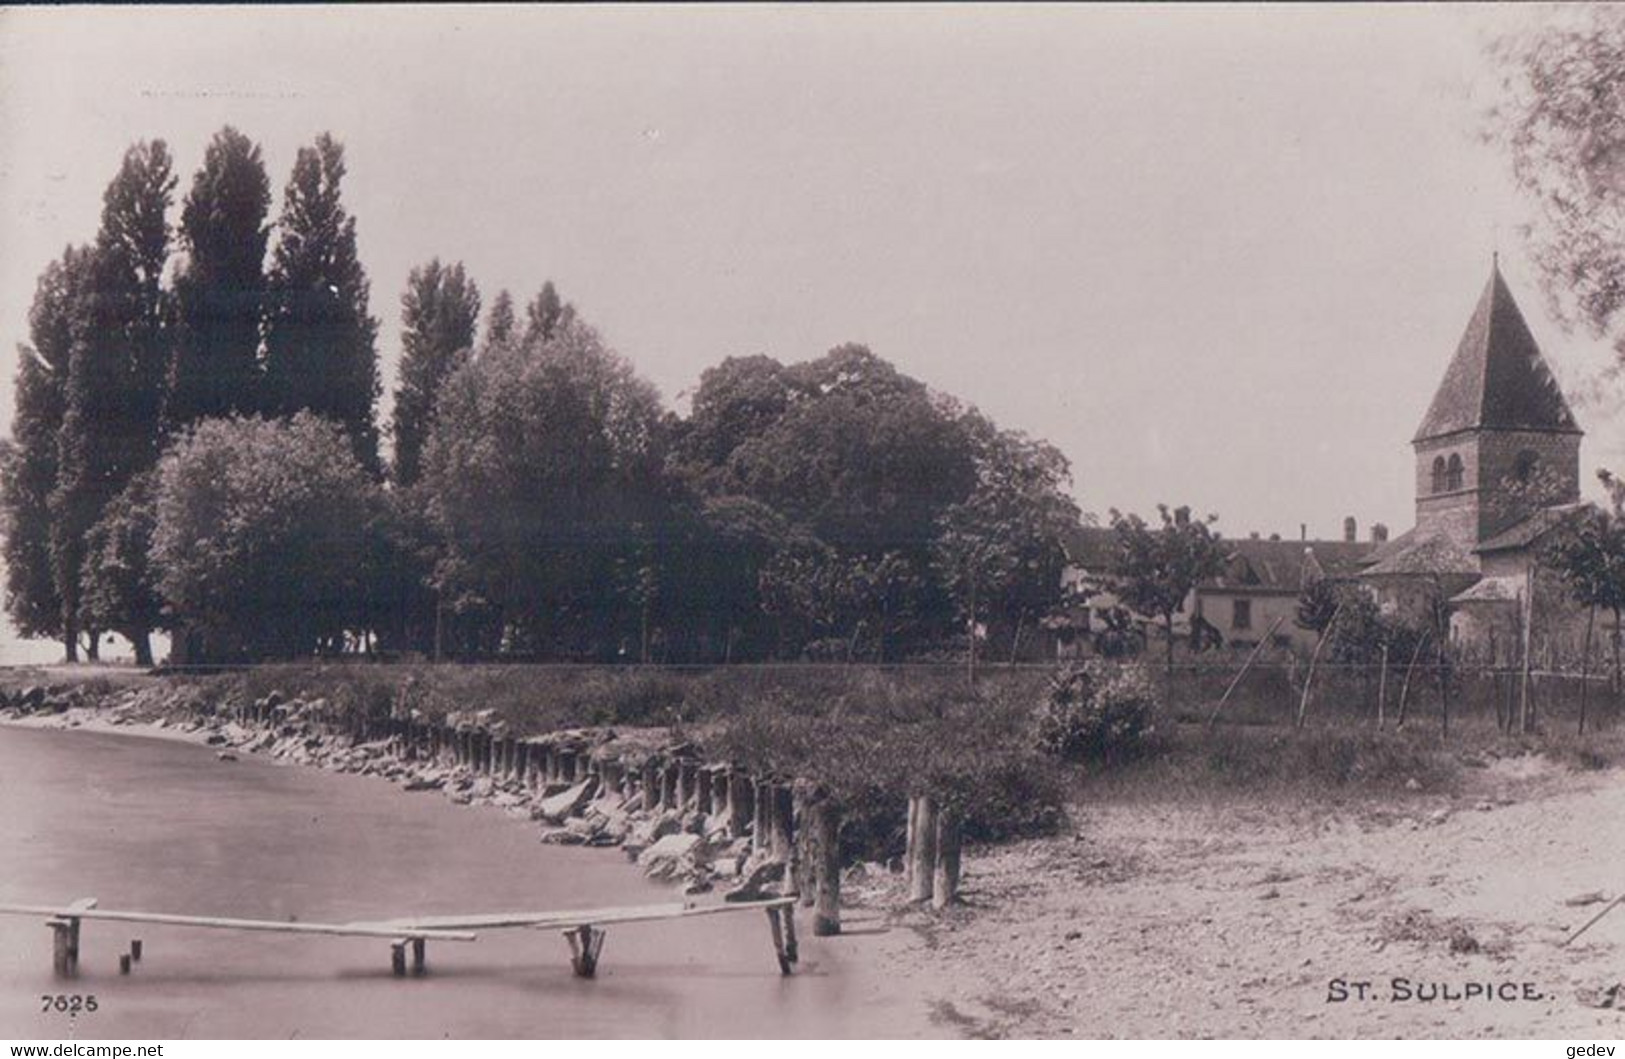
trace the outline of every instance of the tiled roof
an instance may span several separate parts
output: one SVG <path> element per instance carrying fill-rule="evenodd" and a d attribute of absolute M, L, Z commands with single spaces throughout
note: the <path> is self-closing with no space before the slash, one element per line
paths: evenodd
<path fill-rule="evenodd" d="M 1366 542 L 1278 540 L 1244 538 L 1220 540 L 1228 560 L 1219 576 L 1203 583 L 1203 588 L 1224 590 L 1299 591 L 1305 582 L 1306 566 L 1310 567 L 1310 581 L 1316 576 L 1348 577 L 1357 574 L 1364 559 L 1376 546 Z M 1098 573 L 1111 572 L 1118 560 L 1116 532 L 1109 527 L 1080 527 L 1068 539 L 1066 550 L 1071 564 Z"/>
<path fill-rule="evenodd" d="M 1523 578 L 1504 576 L 1483 578 L 1470 588 L 1452 597 L 1449 602 L 1456 604 L 1471 603 L 1502 604 L 1516 601 L 1522 598 Z"/>
<path fill-rule="evenodd" d="M 1361 561 L 1375 547 L 1369 542 L 1269 540 L 1247 538 L 1222 542 L 1228 554 L 1225 570 L 1217 577 L 1203 584 L 1205 588 L 1234 590 L 1246 589 L 1299 592 L 1307 583 L 1322 577 L 1349 577 L 1358 573 Z"/>
<path fill-rule="evenodd" d="M 1418 534 L 1413 531 L 1399 540 L 1398 547 L 1388 550 L 1382 558 L 1365 569 L 1362 575 L 1370 577 L 1430 575 L 1475 575 L 1479 573 L 1479 565 L 1476 559 L 1464 551 L 1448 536 L 1440 533 Z"/>
<path fill-rule="evenodd" d="M 1555 379 L 1498 269 L 1494 270 L 1426 414 L 1413 440 L 1418 441 L 1476 428 L 1532 430 L 1571 433 L 1581 432 Z"/>
<path fill-rule="evenodd" d="M 1595 508 L 1590 503 L 1581 502 L 1549 507 L 1540 510 L 1526 519 L 1480 543 L 1475 551 L 1480 554 L 1500 551 L 1521 549 L 1528 547 L 1552 530 L 1570 521 L 1584 511 Z"/>

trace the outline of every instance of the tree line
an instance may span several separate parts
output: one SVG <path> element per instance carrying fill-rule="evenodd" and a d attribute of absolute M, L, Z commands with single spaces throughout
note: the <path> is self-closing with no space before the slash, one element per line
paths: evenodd
<path fill-rule="evenodd" d="M 229 126 L 215 135 L 171 225 L 177 178 L 162 140 L 132 145 L 107 190 L 95 241 L 69 248 L 40 275 L 16 374 L 13 435 L 0 457 L 7 611 L 23 636 L 59 638 L 70 661 L 117 631 L 151 664 L 151 634 L 170 630 L 181 662 L 238 662 L 359 650 L 463 658 L 692 662 L 816 658 L 889 661 L 982 643 L 1015 654 L 1060 593 L 1064 535 L 1078 522 L 1067 460 L 1051 445 L 1005 429 L 856 344 L 792 365 L 763 356 L 729 357 L 703 373 L 687 416 L 666 409 L 655 389 L 546 281 L 521 313 L 505 290 L 488 307 L 462 264 L 432 260 L 411 270 L 401 302 L 402 356 L 391 421 L 380 426 L 378 328 L 343 191 L 344 149 L 328 134 L 299 150 L 275 223 L 261 148 Z"/>

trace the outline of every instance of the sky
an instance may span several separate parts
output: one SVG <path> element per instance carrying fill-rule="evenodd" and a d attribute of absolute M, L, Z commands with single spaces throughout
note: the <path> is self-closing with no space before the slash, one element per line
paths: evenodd
<path fill-rule="evenodd" d="M 1607 350 L 1552 320 L 1516 233 L 1528 215 L 1502 155 L 1478 135 L 1496 72 L 1482 49 L 1487 35 L 1530 12 L 1446 6 L 960 6 L 438 8 L 0 9 L 0 375 L 12 376 L 36 276 L 69 243 L 94 239 L 102 192 L 130 142 L 161 136 L 173 149 L 183 196 L 212 133 L 230 123 L 263 145 L 277 209 L 297 148 L 329 130 L 346 145 L 345 202 L 356 217 L 389 388 L 400 351 L 400 295 L 411 267 L 434 257 L 463 261 L 487 298 L 506 287 L 523 304 L 547 278 L 679 409 L 705 368 L 732 354 L 807 360 L 844 341 L 862 342 L 912 375 L 1060 448 L 1070 459 L 1082 509 L 1150 511 L 1161 500 L 1219 514 L 1222 532 L 1338 537 L 1346 514 L 1401 530 L 1412 524 L 1410 440 L 1488 276 L 1493 252 L 1588 432 L 1582 466 L 1625 468 L 1620 395 L 1587 393 Z M 0 387 L 0 430 L 9 430 L 10 387 Z"/>

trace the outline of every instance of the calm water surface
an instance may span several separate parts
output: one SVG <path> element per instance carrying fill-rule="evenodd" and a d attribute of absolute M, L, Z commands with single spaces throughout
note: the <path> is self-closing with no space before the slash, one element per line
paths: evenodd
<path fill-rule="evenodd" d="M 390 975 L 388 940 L 286 936 L 84 921 L 80 979 L 60 983 L 51 977 L 50 931 L 34 919 L 0 916 L 0 1037 L 726 1037 L 911 1036 L 931 1033 L 924 1002 L 873 970 L 882 936 L 813 939 L 802 915 L 802 968 L 789 980 L 778 975 L 763 914 L 610 927 L 596 981 L 573 978 L 563 938 L 556 931 L 488 931 L 476 943 L 429 943 L 429 976 L 402 980 Z M 207 748 L 152 739 L 0 727 L 0 902 L 50 904 L 93 895 L 102 907 L 264 919 L 340 922 L 413 914 L 535 910 L 670 901 L 674 891 L 643 880 L 619 852 L 543 847 L 533 826 L 491 810 L 454 806 L 436 793 L 408 794 L 381 780 L 282 766 L 252 758 L 223 763 Z M 100 1010 L 73 1019 L 39 1012 L 42 993 L 95 993 Z M 145 957 L 129 978 L 118 975 L 118 956 L 135 936 L 144 939 Z"/>

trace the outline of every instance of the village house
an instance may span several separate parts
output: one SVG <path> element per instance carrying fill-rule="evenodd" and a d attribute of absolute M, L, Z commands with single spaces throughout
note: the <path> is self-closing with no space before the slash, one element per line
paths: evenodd
<path fill-rule="evenodd" d="M 1529 598 L 1555 600 L 1542 637 L 1549 646 L 1574 639 L 1579 608 L 1565 604 L 1541 558 L 1553 533 L 1589 506 L 1579 500 L 1581 429 L 1498 269 L 1493 272 L 1414 438 L 1416 525 L 1390 541 L 1380 524 L 1367 542 L 1357 541 L 1354 519 L 1348 518 L 1342 540 L 1224 539 L 1225 569 L 1193 590 L 1177 616 L 1173 635 L 1184 644 L 1251 648 L 1267 635 L 1280 647 L 1312 647 L 1316 634 L 1296 625 L 1296 606 L 1304 587 L 1324 577 L 1365 585 L 1383 609 L 1422 627 L 1441 614 L 1457 647 L 1505 660 L 1517 649 Z M 1111 528 L 1081 526 L 1067 544 L 1072 605 L 1050 622 L 1062 657 L 1112 651 L 1126 635 L 1143 644 L 1164 634 L 1153 617 L 1124 613 L 1109 588 L 1118 548 Z"/>

